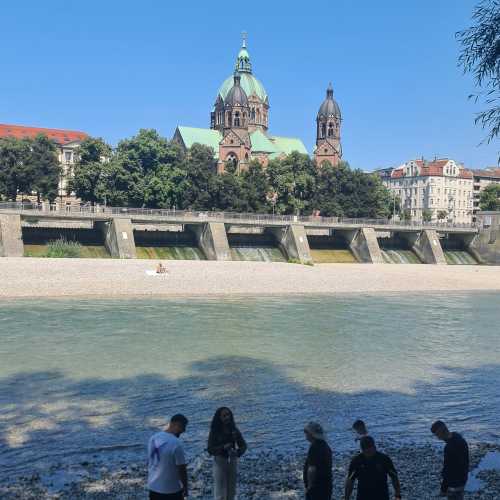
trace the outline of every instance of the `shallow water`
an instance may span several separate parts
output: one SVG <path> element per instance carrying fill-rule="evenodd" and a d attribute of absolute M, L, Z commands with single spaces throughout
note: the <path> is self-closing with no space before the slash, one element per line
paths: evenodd
<path fill-rule="evenodd" d="M 500 374 L 499 347 L 500 293 L 442 294 L 365 296 L 224 299 L 29 301 L 0 302 L 0 479 L 60 461 L 75 463 L 85 460 L 142 458 L 148 435 L 159 427 L 167 416 L 182 410 L 191 420 L 186 440 L 191 454 L 203 450 L 211 416 L 217 405 L 231 405 L 252 449 L 273 448 L 283 452 L 303 446 L 302 424 L 313 417 L 324 424 L 336 449 L 353 447 L 349 426 L 356 417 L 365 419 L 373 436 L 430 443 L 429 424 L 439 417 L 470 439 L 499 442 L 498 422 Z"/>

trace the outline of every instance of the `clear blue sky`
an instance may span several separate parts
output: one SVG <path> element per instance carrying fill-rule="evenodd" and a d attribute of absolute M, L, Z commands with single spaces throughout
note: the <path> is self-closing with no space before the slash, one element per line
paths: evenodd
<path fill-rule="evenodd" d="M 209 127 L 209 114 L 219 86 L 232 71 L 243 29 L 249 33 L 249 49 L 255 75 L 262 81 L 270 97 L 270 129 L 273 134 L 299 136 L 311 152 L 315 138 L 315 116 L 330 80 L 343 114 L 343 157 L 356 167 L 367 169 L 396 165 L 414 157 L 449 156 L 473 168 L 496 164 L 499 143 L 477 146 L 487 134 L 474 124 L 474 114 L 480 108 L 466 98 L 474 89 L 471 78 L 463 75 L 456 63 L 459 49 L 454 32 L 469 25 L 475 0 L 381 0 L 337 0 L 304 2 L 260 1 L 196 1 L 184 2 L 143 0 L 29 1 L 4 3 L 0 13 L 0 122 L 82 130 L 105 139 L 113 144 L 143 127 L 156 129 L 171 138 L 177 124 Z"/>

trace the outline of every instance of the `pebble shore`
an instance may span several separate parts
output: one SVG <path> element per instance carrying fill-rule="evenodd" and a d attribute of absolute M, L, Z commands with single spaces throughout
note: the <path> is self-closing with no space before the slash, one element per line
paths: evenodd
<path fill-rule="evenodd" d="M 38 475 L 20 478 L 7 484 L 0 484 L 0 497 L 4 500 L 45 500 L 112 499 L 127 500 L 148 498 L 145 487 L 146 473 L 144 462 L 131 464 L 121 463 L 105 466 L 83 462 L 79 467 L 80 480 L 59 485 L 59 490 Z M 240 461 L 238 500 L 303 500 L 302 472 L 303 454 L 292 455 L 261 452 L 257 454 L 248 454 Z M 403 499 L 426 500 L 436 497 L 439 491 L 442 450 L 432 446 L 407 445 L 403 449 L 382 445 L 381 449 L 391 456 L 398 470 L 403 490 Z M 190 498 L 204 500 L 212 499 L 211 459 L 206 455 L 193 459 L 189 466 L 191 485 Z M 478 477 L 484 481 L 484 486 L 480 491 L 466 494 L 466 500 L 498 500 L 500 496 L 500 471 L 482 471 Z M 343 499 L 343 486 L 351 454 L 340 454 L 334 453 L 334 500 Z M 475 468 L 488 451 L 500 451 L 500 446 L 485 444 L 472 444 L 471 449 L 471 469 Z M 61 473 L 60 467 L 54 466 L 51 472 L 54 476 Z"/>
<path fill-rule="evenodd" d="M 135 259 L 130 260 L 110 259 L 48 259 L 50 258 L 0 258 L 0 298 L 86 297 L 105 298 L 136 297 L 171 297 L 182 296 L 215 297 L 223 295 L 292 295 L 354 293 L 381 293 L 445 291 L 500 291 L 500 266 L 458 266 L 413 264 L 401 265 L 379 264 L 321 264 L 310 266 L 286 263 L 202 261 L 164 261 L 168 270 L 168 275 L 147 275 L 146 271 L 155 270 L 158 261 Z"/>

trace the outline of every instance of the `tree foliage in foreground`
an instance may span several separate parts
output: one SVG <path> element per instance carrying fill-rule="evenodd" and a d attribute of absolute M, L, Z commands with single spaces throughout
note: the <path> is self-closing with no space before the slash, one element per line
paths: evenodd
<path fill-rule="evenodd" d="M 500 184 L 489 184 L 481 193 L 479 203 L 481 210 L 488 211 L 500 211 Z"/>
<path fill-rule="evenodd" d="M 476 84 L 480 91 L 477 95 L 469 96 L 479 100 L 483 98 L 485 105 L 489 108 L 479 112 L 474 122 L 481 124 L 482 128 L 489 129 L 487 139 L 488 143 L 500 134 L 500 0 L 484 0 L 475 7 L 472 17 L 474 24 L 456 35 L 462 46 L 459 62 L 465 72 L 472 73 Z"/>

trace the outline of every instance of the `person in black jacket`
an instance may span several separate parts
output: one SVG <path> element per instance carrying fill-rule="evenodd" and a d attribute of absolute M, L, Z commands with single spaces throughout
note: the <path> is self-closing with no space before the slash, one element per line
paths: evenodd
<path fill-rule="evenodd" d="M 449 431 L 445 423 L 441 421 L 435 421 L 431 427 L 431 432 L 439 439 L 446 443 L 444 450 L 444 462 L 442 471 L 441 496 L 445 496 L 449 499 L 460 500 L 464 499 L 464 490 L 467 482 L 469 470 L 469 452 L 467 443 L 463 437 L 457 433 Z"/>
<path fill-rule="evenodd" d="M 212 420 L 208 441 L 207 452 L 214 457 L 214 465 L 213 469 L 214 483 L 214 500 L 234 500 L 236 493 L 237 471 L 237 466 L 238 458 L 244 454 L 247 448 L 246 443 L 236 425 L 232 411 L 226 407 L 221 407 L 216 411 Z"/>
<path fill-rule="evenodd" d="M 332 452 L 327 442 L 322 426 L 316 422 L 309 422 L 304 429 L 305 436 L 310 445 L 306 461 L 304 465 L 303 478 L 306 494 L 306 500 L 331 500 L 332 494 Z"/>

